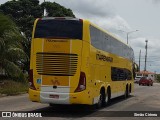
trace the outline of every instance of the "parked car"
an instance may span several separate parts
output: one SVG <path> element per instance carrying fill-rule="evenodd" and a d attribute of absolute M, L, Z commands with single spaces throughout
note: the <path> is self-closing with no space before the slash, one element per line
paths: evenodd
<path fill-rule="evenodd" d="M 135 78 L 134 83 L 137 83 L 138 85 L 140 78 L 143 76 L 138 76 L 136 77 Z"/>
<path fill-rule="evenodd" d="M 142 85 L 153 86 L 153 80 L 150 78 L 146 77 L 142 77 L 139 81 L 139 85 Z"/>

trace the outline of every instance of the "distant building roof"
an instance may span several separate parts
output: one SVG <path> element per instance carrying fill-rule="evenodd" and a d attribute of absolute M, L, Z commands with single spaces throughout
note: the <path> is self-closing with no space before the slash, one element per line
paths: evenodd
<path fill-rule="evenodd" d="M 156 73 L 148 71 L 142 71 L 138 72 L 135 73 L 139 74 L 156 74 Z"/>

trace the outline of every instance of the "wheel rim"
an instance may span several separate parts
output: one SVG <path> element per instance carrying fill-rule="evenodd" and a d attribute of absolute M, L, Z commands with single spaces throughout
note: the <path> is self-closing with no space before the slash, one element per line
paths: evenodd
<path fill-rule="evenodd" d="M 105 100 L 105 101 L 107 104 L 109 100 L 108 95 L 107 93 Z"/>

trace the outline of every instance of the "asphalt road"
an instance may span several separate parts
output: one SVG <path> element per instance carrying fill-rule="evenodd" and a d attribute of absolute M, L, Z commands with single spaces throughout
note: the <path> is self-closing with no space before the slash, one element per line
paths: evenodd
<path fill-rule="evenodd" d="M 155 83 L 153 86 L 140 86 L 136 84 L 135 85 L 135 90 L 133 94 L 128 98 L 124 100 L 124 96 L 119 97 L 114 99 L 112 99 L 111 103 L 105 107 L 97 110 L 94 106 L 74 105 L 69 106 L 69 105 L 54 106 L 52 107 L 46 104 L 36 103 L 29 101 L 28 96 L 27 94 L 26 94 L 15 96 L 4 97 L 0 98 L 0 111 L 16 111 L 20 112 L 24 111 L 30 113 L 35 112 L 39 112 L 46 116 L 51 116 L 49 117 L 44 117 L 38 119 L 45 119 L 49 120 L 53 119 L 57 120 L 58 119 L 62 120 L 65 119 L 81 119 L 86 120 L 90 119 L 94 120 L 98 120 L 102 119 L 103 120 L 107 119 L 111 120 L 116 119 L 121 120 L 131 120 L 135 119 L 137 120 L 141 119 L 146 120 L 159 120 L 160 118 L 156 117 L 152 117 L 156 114 L 160 116 L 160 84 Z M 134 117 L 134 115 L 144 115 L 142 114 L 152 115 L 148 117 Z"/>

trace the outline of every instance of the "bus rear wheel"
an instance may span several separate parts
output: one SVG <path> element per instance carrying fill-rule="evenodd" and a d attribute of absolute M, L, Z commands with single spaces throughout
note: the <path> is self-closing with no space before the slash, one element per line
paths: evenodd
<path fill-rule="evenodd" d="M 105 106 L 109 104 L 110 103 L 110 99 L 111 93 L 110 86 L 109 88 L 108 86 L 107 91 L 105 95 L 105 101 L 104 102 Z"/>
<path fill-rule="evenodd" d="M 99 97 L 98 102 L 96 105 L 97 110 L 98 109 L 102 107 L 104 107 L 106 102 L 104 101 L 106 101 L 105 88 L 103 88 L 105 87 L 101 88 Z"/>
<path fill-rule="evenodd" d="M 127 84 L 124 96 L 126 98 L 128 98 L 129 94 L 128 86 Z"/>
<path fill-rule="evenodd" d="M 102 98 L 103 100 L 102 94 L 100 94 L 98 102 L 96 105 L 97 110 L 98 109 L 102 107 L 102 100 L 103 102 Z"/>
<path fill-rule="evenodd" d="M 98 102 L 96 105 L 96 108 L 99 108 L 104 107 L 109 103 L 110 99 L 110 89 L 107 89 L 107 93 L 105 93 L 105 89 L 101 90 Z"/>

